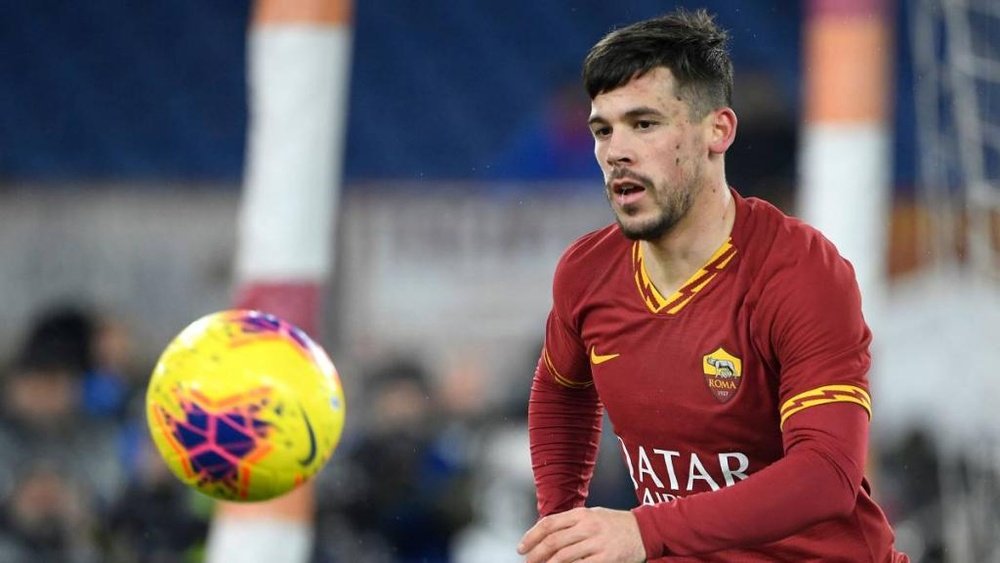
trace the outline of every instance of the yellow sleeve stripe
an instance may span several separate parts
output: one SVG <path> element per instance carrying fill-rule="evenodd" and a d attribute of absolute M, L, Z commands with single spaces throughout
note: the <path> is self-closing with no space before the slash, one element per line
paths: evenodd
<path fill-rule="evenodd" d="M 793 414 L 814 406 L 838 402 L 845 402 L 858 404 L 867 411 L 870 419 L 872 415 L 871 401 L 869 393 L 860 387 L 850 385 L 826 385 L 798 394 L 784 402 L 780 410 L 780 425 L 782 429 L 786 420 Z"/>
<path fill-rule="evenodd" d="M 567 378 L 561 375 L 555 367 L 546 349 L 543 348 L 543 358 L 546 366 L 556 382 L 566 387 L 577 389 L 582 389 L 587 388 L 593 385 L 593 381 L 578 382 Z"/>

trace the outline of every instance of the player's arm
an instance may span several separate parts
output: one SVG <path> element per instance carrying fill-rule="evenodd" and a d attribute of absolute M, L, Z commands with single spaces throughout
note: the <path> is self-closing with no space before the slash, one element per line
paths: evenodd
<path fill-rule="evenodd" d="M 791 419 L 785 429 L 786 454 L 784 458 L 731 487 L 681 498 L 673 502 L 642 506 L 632 510 L 638 521 L 647 556 L 704 554 L 725 549 L 763 544 L 790 536 L 820 522 L 850 514 L 853 509 L 861 486 L 867 441 L 868 415 L 864 410 L 845 403 L 822 406 L 802 412 Z"/>
<path fill-rule="evenodd" d="M 765 287 L 752 328 L 759 337 L 758 346 L 766 347 L 779 366 L 784 458 L 733 486 L 661 504 L 634 509 L 648 557 L 705 553 L 731 548 L 753 546 L 785 538 L 821 522 L 851 514 L 862 485 L 867 448 L 870 404 L 867 398 L 870 335 L 861 315 L 860 297 L 851 267 L 824 241 L 817 242 L 807 260 L 779 271 Z"/>
<path fill-rule="evenodd" d="M 539 515 L 544 516 L 584 505 L 595 464 L 599 440 L 602 409 L 591 379 L 582 344 L 570 328 L 563 322 L 554 309 L 547 320 L 545 344 L 533 379 L 528 408 L 528 421 L 531 457 L 536 488 Z"/>

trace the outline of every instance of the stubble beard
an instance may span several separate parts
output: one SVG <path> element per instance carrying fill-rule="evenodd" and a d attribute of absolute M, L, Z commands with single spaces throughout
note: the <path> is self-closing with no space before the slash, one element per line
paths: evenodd
<path fill-rule="evenodd" d="M 631 240 L 638 240 L 651 241 L 658 240 L 669 233 L 687 214 L 693 205 L 696 189 L 696 182 L 690 181 L 675 190 L 656 185 L 651 181 L 647 180 L 643 182 L 647 192 L 652 198 L 659 212 L 657 216 L 642 222 L 629 222 L 626 210 L 616 211 L 611 200 L 613 196 L 610 190 L 606 191 L 620 229 L 624 236 Z"/>

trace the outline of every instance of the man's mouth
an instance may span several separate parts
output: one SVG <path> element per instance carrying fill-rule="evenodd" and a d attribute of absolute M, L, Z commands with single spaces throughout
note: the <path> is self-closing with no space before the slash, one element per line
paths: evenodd
<path fill-rule="evenodd" d="M 628 195 L 628 194 L 640 191 L 644 191 L 644 187 L 638 184 L 628 183 L 621 183 L 613 186 L 613 192 L 617 195 Z"/>
<path fill-rule="evenodd" d="M 611 186 L 611 191 L 616 201 L 621 205 L 625 205 L 633 202 L 640 197 L 645 190 L 644 185 L 631 181 L 614 181 Z"/>

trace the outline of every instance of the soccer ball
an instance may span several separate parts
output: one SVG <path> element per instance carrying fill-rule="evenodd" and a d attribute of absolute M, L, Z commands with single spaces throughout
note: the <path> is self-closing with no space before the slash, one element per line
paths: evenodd
<path fill-rule="evenodd" d="M 259 501 L 282 495 L 305 482 L 325 465 L 339 441 L 345 416 L 345 401 L 339 376 L 327 353 L 301 330 L 274 315 L 248 310 L 231 310 L 208 314 L 187 327 L 170 342 L 155 367 L 146 394 L 146 418 L 155 444 L 171 471 L 184 483 L 213 498 L 234 501 Z"/>

